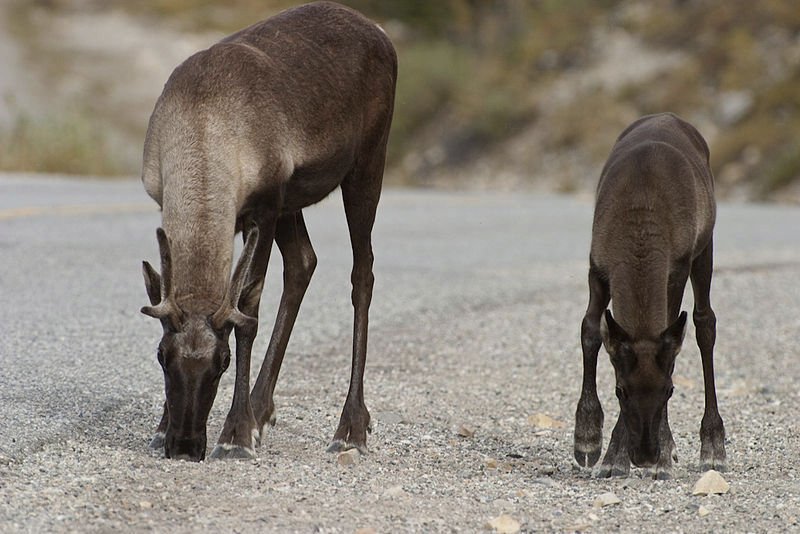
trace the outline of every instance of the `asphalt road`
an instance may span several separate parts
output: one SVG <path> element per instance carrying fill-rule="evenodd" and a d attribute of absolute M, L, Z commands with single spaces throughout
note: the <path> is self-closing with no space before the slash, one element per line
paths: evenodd
<path fill-rule="evenodd" d="M 720 205 L 716 237 L 716 271 L 711 295 L 718 317 L 717 380 L 721 411 L 727 430 L 730 492 L 720 496 L 693 496 L 691 490 L 699 475 L 699 424 L 702 413 L 702 374 L 692 326 L 678 360 L 670 415 L 680 458 L 673 481 L 653 482 L 638 468 L 626 479 L 596 480 L 572 460 L 572 420 L 580 386 L 579 326 L 588 296 L 585 282 L 592 207 L 591 198 L 504 193 L 387 190 L 382 199 L 374 236 L 376 277 L 365 388 L 375 427 L 368 441 L 371 453 L 349 468 L 324 451 L 337 423 L 349 376 L 352 317 L 349 280 L 351 256 L 339 195 L 306 210 L 306 220 L 319 262 L 291 340 L 276 393 L 278 424 L 265 436 L 256 461 L 188 463 L 165 460 L 146 446 L 160 414 L 164 382 L 154 354 L 161 327 L 137 311 L 147 302 L 139 266 L 142 259 L 158 262 L 155 232 L 160 216 L 137 181 L 110 182 L 5 176 L 0 181 L 0 531 L 299 531 L 303 532 L 476 531 L 503 513 L 530 531 L 606 530 L 767 532 L 797 529 L 800 510 L 799 438 L 796 414 L 800 379 L 800 208 L 763 205 Z M 272 261 L 261 311 L 261 329 L 254 353 L 253 375 L 260 365 L 280 289 L 279 262 Z M 616 413 L 611 367 L 602 353 L 598 384 L 606 416 L 605 441 Z M 223 379 L 209 426 L 209 444 L 215 441 L 232 395 L 232 370 Z M 622 502 L 606 507 L 592 506 L 597 495 L 612 491 Z M 528 420 L 539 413 L 552 417 L 554 429 L 537 426 Z M 475 431 L 471 438 L 458 435 L 463 424 Z M 689 290 L 683 309 L 692 309 Z"/>

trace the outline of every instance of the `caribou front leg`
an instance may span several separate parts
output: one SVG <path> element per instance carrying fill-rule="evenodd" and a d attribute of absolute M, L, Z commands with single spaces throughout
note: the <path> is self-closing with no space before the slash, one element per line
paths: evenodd
<path fill-rule="evenodd" d="M 164 403 L 162 417 L 152 438 L 149 444 L 149 447 L 156 450 L 164 448 L 167 428 L 169 421 L 168 405 L 167 405 L 166 400 Z"/>
<path fill-rule="evenodd" d="M 211 458 L 242 458 L 246 459 L 255 457 L 255 448 L 260 441 L 260 434 L 250 399 L 250 370 L 252 347 L 257 333 L 257 319 L 261 295 L 275 232 L 277 216 L 263 217 L 259 225 L 260 232 L 253 256 L 252 263 L 242 283 L 243 289 L 237 303 L 243 313 L 256 319 L 250 323 L 235 326 L 236 348 L 236 374 L 233 399 L 232 404 L 216 446 L 211 454 Z"/>
<path fill-rule="evenodd" d="M 613 430 L 606 454 L 602 462 L 595 475 L 598 478 L 621 477 L 629 476 L 630 468 L 630 459 L 628 446 L 629 440 L 627 431 L 621 413 Z"/>
<path fill-rule="evenodd" d="M 251 351 L 257 328 L 236 327 L 235 331 L 236 339 L 236 375 L 232 405 L 217 444 L 211 454 L 211 458 L 237 458 L 248 459 L 255 458 L 255 448 L 259 438 L 258 432 L 249 396 L 249 380 Z"/>
<path fill-rule="evenodd" d="M 705 407 L 700 429 L 701 443 L 701 471 L 712 469 L 723 472 L 726 468 L 725 433 L 723 421 L 719 413 L 716 392 L 713 360 L 716 335 L 716 317 L 710 303 L 710 290 L 713 267 L 713 246 L 711 241 L 692 265 L 691 278 L 695 302 L 693 318 L 696 329 L 696 338 L 701 354 L 704 381 Z"/>
<path fill-rule="evenodd" d="M 602 445 L 603 412 L 596 390 L 596 376 L 597 358 L 602 342 L 600 331 L 601 316 L 610 301 L 608 285 L 593 268 L 589 268 L 589 279 L 590 299 L 581 329 L 581 337 L 583 356 L 583 377 L 581 395 L 577 406 L 574 436 L 574 457 L 580 466 L 592 467 L 600 457 Z"/>

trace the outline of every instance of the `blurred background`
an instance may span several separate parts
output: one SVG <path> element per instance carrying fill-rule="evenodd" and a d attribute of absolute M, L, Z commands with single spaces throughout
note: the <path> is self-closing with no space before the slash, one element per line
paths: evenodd
<path fill-rule="evenodd" d="M 800 202 L 800 6 L 796 0 L 505 0 L 343 0 L 383 25 L 398 50 L 400 70 L 387 176 L 388 184 L 443 188 L 527 190 L 591 193 L 612 143 L 625 126 L 640 115 L 670 110 L 693 122 L 710 143 L 713 167 L 722 198 Z M 152 107 L 172 69 L 188 56 L 234 31 L 299 2 L 281 0 L 0 0 L 0 170 L 119 176 L 139 175 L 143 136 Z"/>

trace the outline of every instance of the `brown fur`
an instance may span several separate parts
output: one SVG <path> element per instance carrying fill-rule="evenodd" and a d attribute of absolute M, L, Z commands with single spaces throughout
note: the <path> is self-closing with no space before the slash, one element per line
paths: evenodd
<path fill-rule="evenodd" d="M 667 417 L 667 402 L 672 392 L 671 374 L 684 334 L 686 314 L 679 313 L 684 289 L 690 274 L 696 300 L 694 316 L 703 360 L 706 391 L 706 416 L 703 423 L 703 461 L 721 468 L 724 464 L 724 430 L 717 410 L 713 379 L 713 343 L 715 322 L 709 296 L 712 267 L 712 238 L 716 209 L 708 146 L 694 127 L 671 113 L 643 117 L 629 126 L 618 138 L 603 169 L 598 186 L 590 256 L 590 301 L 581 330 L 584 358 L 584 381 L 576 415 L 575 454 L 580 465 L 592 465 L 599 459 L 603 415 L 595 389 L 596 356 L 602 340 L 615 368 L 621 411 L 600 474 L 627 474 L 631 460 L 638 465 L 656 465 L 658 477 L 669 477 L 674 447 Z M 614 312 L 605 311 L 610 299 Z"/>
<path fill-rule="evenodd" d="M 237 328 L 237 381 L 234 402 L 219 444 L 251 449 L 250 434 L 256 432 L 254 420 L 272 419 L 272 389 L 305 286 L 316 261 L 299 210 L 319 201 L 341 184 L 354 248 L 354 294 L 371 294 L 371 230 L 380 191 L 387 139 L 392 115 L 397 66 L 394 49 L 382 29 L 356 12 L 331 2 L 317 2 L 291 9 L 245 29 L 188 58 L 170 76 L 152 114 L 145 141 L 142 179 L 147 192 L 160 205 L 172 263 L 171 300 L 183 315 L 211 318 L 219 336 L 225 337 L 224 326 Z M 256 330 L 245 325 L 241 317 L 256 317 L 273 237 L 284 255 L 284 270 L 297 271 L 297 284 L 287 287 L 270 347 L 267 385 L 258 381 L 252 397 L 261 412 L 254 415 L 243 389 L 248 388 L 249 348 Z M 231 277 L 234 233 L 253 223 L 253 253 L 239 279 Z M 358 366 L 362 368 L 365 355 L 367 301 L 355 309 L 365 347 L 358 349 Z M 349 397 L 345 408 L 369 424 L 363 400 Z M 359 426 L 352 443 L 364 448 Z M 231 288 L 238 283 L 241 295 L 233 299 Z M 349 439 L 349 431 L 335 439 Z M 352 395 L 360 396 L 360 385 Z"/>

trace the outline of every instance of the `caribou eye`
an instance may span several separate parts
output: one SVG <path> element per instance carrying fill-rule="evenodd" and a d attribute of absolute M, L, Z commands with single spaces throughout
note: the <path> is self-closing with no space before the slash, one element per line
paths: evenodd
<path fill-rule="evenodd" d="M 615 391 L 617 398 L 621 401 L 627 401 L 627 394 L 624 388 L 617 386 L 615 389 Z"/>

